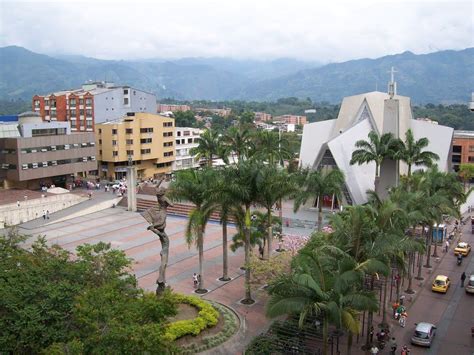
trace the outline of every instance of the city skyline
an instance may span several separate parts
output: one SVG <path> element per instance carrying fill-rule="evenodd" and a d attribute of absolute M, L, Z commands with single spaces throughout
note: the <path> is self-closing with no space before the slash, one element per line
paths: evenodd
<path fill-rule="evenodd" d="M 140 1 L 132 5 L 124 1 L 105 0 L 97 4 L 82 0 L 73 2 L 57 1 L 17 1 L 1 0 L 0 46 L 18 45 L 43 54 L 72 54 L 104 59 L 144 59 L 157 58 L 170 59 L 188 57 L 226 57 L 238 59 L 254 59 L 269 60 L 279 58 L 291 58 L 328 63 L 368 57 L 372 58 L 409 51 L 419 54 L 448 49 L 461 49 L 473 46 L 473 6 L 471 1 L 439 2 L 425 0 L 396 2 L 367 0 L 354 3 L 342 1 L 320 3 L 298 0 L 290 4 L 282 1 L 263 1 L 253 4 L 249 0 L 222 3 L 210 0 L 190 1 Z"/>

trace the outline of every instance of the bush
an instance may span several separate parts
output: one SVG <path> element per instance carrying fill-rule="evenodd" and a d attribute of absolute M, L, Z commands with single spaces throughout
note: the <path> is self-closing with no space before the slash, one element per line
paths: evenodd
<path fill-rule="evenodd" d="M 215 326 L 218 322 L 219 316 L 219 312 L 209 303 L 195 296 L 175 295 L 173 297 L 175 303 L 182 303 L 191 305 L 199 310 L 198 315 L 195 319 L 177 321 L 170 324 L 166 327 L 164 338 L 169 341 L 173 341 L 188 334 L 197 335 L 203 330 L 209 327 Z"/>

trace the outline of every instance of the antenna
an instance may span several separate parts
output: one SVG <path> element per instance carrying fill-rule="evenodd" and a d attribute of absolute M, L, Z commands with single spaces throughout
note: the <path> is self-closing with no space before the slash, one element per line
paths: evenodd
<path fill-rule="evenodd" d="M 394 77 L 395 72 L 397 72 L 392 65 L 390 72 L 389 70 L 389 72 L 391 75 L 391 80 L 388 85 L 388 93 L 390 97 L 390 99 L 393 99 L 394 95 L 398 94 L 397 93 L 397 86 Z"/>

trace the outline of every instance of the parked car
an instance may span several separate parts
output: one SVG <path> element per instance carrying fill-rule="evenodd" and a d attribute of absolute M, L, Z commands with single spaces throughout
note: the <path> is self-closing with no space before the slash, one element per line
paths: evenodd
<path fill-rule="evenodd" d="M 432 287 L 432 291 L 435 292 L 446 293 L 450 286 L 450 279 L 446 276 L 442 275 L 438 275 L 433 282 Z"/>
<path fill-rule="evenodd" d="M 471 249 L 471 247 L 468 243 L 464 242 L 459 242 L 454 250 L 454 254 L 456 255 L 460 254 L 464 256 L 466 256 L 470 253 Z"/>
<path fill-rule="evenodd" d="M 430 323 L 425 322 L 421 322 L 414 325 L 416 325 L 413 336 L 411 338 L 411 343 L 417 345 L 430 347 L 436 332 L 436 326 Z"/>
<path fill-rule="evenodd" d="M 474 274 L 471 274 L 468 279 L 465 288 L 466 293 L 473 293 L 474 295 Z"/>

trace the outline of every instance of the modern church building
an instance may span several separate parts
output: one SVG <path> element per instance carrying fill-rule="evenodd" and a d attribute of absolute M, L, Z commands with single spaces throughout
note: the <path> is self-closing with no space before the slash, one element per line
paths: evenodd
<path fill-rule="evenodd" d="M 405 132 L 411 128 L 416 140 L 425 137 L 429 139 L 429 146 L 425 149 L 439 155 L 440 159 L 437 163 L 440 171 L 451 171 L 451 150 L 453 135 L 453 128 L 413 119 L 410 98 L 397 95 L 392 71 L 392 80 L 389 86 L 389 93 L 373 92 L 347 97 L 343 99 L 337 119 L 323 121 L 304 125 L 302 143 L 300 153 L 300 166 L 304 168 L 319 169 L 326 167 L 337 167 L 344 172 L 346 179 L 342 204 L 356 205 L 367 202 L 366 190 L 374 190 L 375 170 L 375 162 L 361 165 L 350 165 L 352 153 L 355 149 L 355 143 L 359 140 L 368 140 L 368 133 L 373 130 L 380 135 L 391 131 L 395 137 L 405 140 Z M 380 190 L 382 195 L 386 193 L 388 187 L 392 186 L 397 182 L 399 174 L 407 174 L 407 166 L 403 162 L 385 161 L 381 167 Z M 334 206 L 334 203 L 329 196 L 325 201 L 325 207 Z M 421 167 L 412 167 L 413 171 Z"/>

